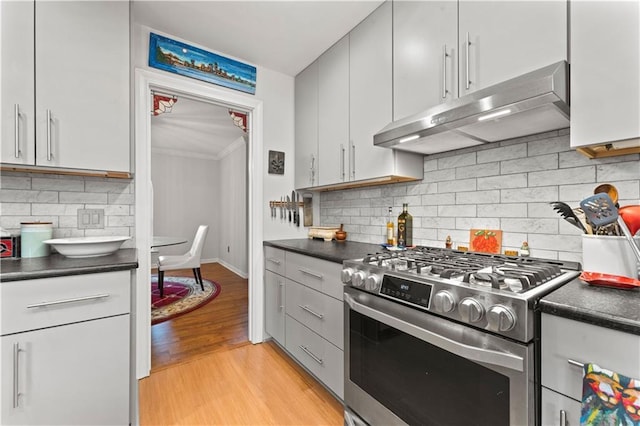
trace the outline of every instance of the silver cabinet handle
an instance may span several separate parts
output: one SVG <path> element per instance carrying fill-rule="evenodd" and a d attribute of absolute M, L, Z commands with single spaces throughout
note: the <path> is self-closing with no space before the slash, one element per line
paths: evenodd
<path fill-rule="evenodd" d="M 568 359 L 568 364 L 578 367 L 582 369 L 584 368 L 584 364 L 574 360 L 570 359 Z"/>
<path fill-rule="evenodd" d="M 465 83 L 467 91 L 468 90 L 470 86 L 469 69 L 469 47 L 471 43 L 470 40 L 470 35 L 468 31 L 466 34 L 465 53 L 466 61 L 465 65 L 466 73 Z"/>
<path fill-rule="evenodd" d="M 356 173 L 356 163 L 355 159 L 356 153 L 356 149 L 355 145 L 352 140 L 351 143 L 352 152 L 351 161 L 351 173 L 352 179 L 356 180 L 355 179 Z"/>
<path fill-rule="evenodd" d="M 305 305 L 299 305 L 299 307 L 307 312 L 320 319 L 323 319 L 324 315 L 322 314 L 317 313 Z"/>
<path fill-rule="evenodd" d="M 283 293 L 284 287 L 284 283 L 281 281 L 279 281 L 279 285 L 280 289 L 279 294 L 279 300 L 278 304 L 279 306 L 279 310 L 280 310 L 284 309 L 283 298 L 284 300 Z"/>
<path fill-rule="evenodd" d="M 269 261 L 276 264 L 276 265 L 280 265 L 281 263 L 282 262 L 278 259 L 274 258 L 267 258 L 267 261 Z"/>
<path fill-rule="evenodd" d="M 46 112 L 47 128 L 47 161 L 51 161 L 52 159 L 52 150 L 51 131 L 51 120 L 52 122 L 51 114 L 51 110 L 47 108 Z"/>
<path fill-rule="evenodd" d="M 100 295 L 82 297 L 76 298 L 67 299 L 55 301 L 38 303 L 36 304 L 28 305 L 27 308 L 37 308 L 55 305 L 85 301 L 106 298 L 110 296 L 109 294 L 98 294 Z"/>
<path fill-rule="evenodd" d="M 323 279 L 323 275 L 322 274 L 318 274 L 308 270 L 301 268 L 299 268 L 299 271 L 304 274 L 320 279 Z"/>
<path fill-rule="evenodd" d="M 15 158 L 20 158 L 21 154 L 20 145 L 20 111 L 19 104 L 14 104 L 14 128 L 15 148 L 14 154 Z"/>
<path fill-rule="evenodd" d="M 443 55 L 442 59 L 443 65 L 443 83 L 442 98 L 445 99 L 448 92 L 447 87 L 447 81 L 446 77 L 447 71 L 446 63 L 448 55 L 446 45 L 444 45 L 443 48 Z"/>
<path fill-rule="evenodd" d="M 323 364 L 323 360 L 312 353 L 309 349 L 302 345 L 299 345 L 299 348 L 305 352 L 308 355 L 315 361 L 319 364 L 321 365 Z"/>
<path fill-rule="evenodd" d="M 560 410 L 560 426 L 567 426 L 567 420 L 566 411 L 564 410 Z"/>
<path fill-rule="evenodd" d="M 311 158 L 311 164 L 310 175 L 311 185 L 313 185 L 315 181 L 315 157 L 312 153 Z"/>
<path fill-rule="evenodd" d="M 19 346 L 19 343 L 14 343 L 13 346 L 13 408 L 17 408 L 19 405 L 19 353 L 23 351 Z"/>
<path fill-rule="evenodd" d="M 343 144 L 340 144 L 341 156 L 341 170 L 340 170 L 342 182 L 343 181 L 345 180 L 345 157 L 346 151 Z"/>

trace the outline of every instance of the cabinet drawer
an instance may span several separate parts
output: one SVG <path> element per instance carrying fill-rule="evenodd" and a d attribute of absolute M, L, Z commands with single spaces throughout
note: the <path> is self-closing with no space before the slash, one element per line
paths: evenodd
<path fill-rule="evenodd" d="M 342 399 L 343 395 L 344 380 L 343 376 L 344 372 L 344 364 L 343 351 L 339 349 L 303 325 L 293 318 L 287 315 L 285 324 L 286 332 L 286 349 L 305 367 L 338 396 Z"/>
<path fill-rule="evenodd" d="M 343 300 L 343 284 L 341 280 L 341 274 L 342 266 L 341 264 L 294 253 L 286 252 L 286 277 L 292 280 L 307 286 L 313 288 L 339 300 Z"/>
<path fill-rule="evenodd" d="M 581 403 L 544 387 L 542 387 L 541 406 L 541 426 L 548 426 L 559 425 L 566 426 L 580 426 Z M 562 411 L 564 411 L 564 415 L 566 419 L 566 423 L 561 423 Z"/>
<path fill-rule="evenodd" d="M 344 323 L 343 318 L 344 314 L 342 302 L 319 292 L 287 279 L 286 284 L 286 313 L 297 320 L 329 341 L 339 348 L 343 350 L 343 337 Z"/>
<path fill-rule="evenodd" d="M 568 359 L 582 363 L 594 363 L 603 368 L 617 372 L 633 378 L 640 378 L 640 336 L 630 334 L 552 315 L 542 314 L 542 385 L 568 396 L 577 400 L 582 400 L 582 387 L 583 371 L 580 367 L 569 364 Z"/>
<path fill-rule="evenodd" d="M 0 284 L 2 314 L 1 335 L 115 315 L 129 313 L 130 309 L 130 270 L 104 273 L 78 275 L 20 281 L 5 282 Z"/>
<path fill-rule="evenodd" d="M 265 265 L 265 269 L 269 270 L 283 276 L 285 275 L 285 251 L 283 250 L 267 246 L 264 247 Z"/>

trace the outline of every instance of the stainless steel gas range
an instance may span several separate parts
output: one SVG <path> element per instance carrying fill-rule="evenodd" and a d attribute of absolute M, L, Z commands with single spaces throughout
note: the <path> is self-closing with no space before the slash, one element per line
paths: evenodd
<path fill-rule="evenodd" d="M 535 381 L 539 370 L 535 355 L 539 342 L 535 305 L 539 298 L 579 276 L 580 263 L 476 253 L 428 247 L 417 247 L 404 251 L 382 251 L 362 259 L 343 262 L 342 279 L 345 284 L 344 304 L 345 316 L 345 424 L 385 425 L 390 424 L 451 425 L 535 425 L 538 411 Z"/>

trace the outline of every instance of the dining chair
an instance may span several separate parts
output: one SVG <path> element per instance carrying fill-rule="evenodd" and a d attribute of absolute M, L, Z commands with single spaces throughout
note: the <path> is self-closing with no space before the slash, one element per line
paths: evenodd
<path fill-rule="evenodd" d="M 182 255 L 163 255 L 158 257 L 158 286 L 161 298 L 163 295 L 163 290 L 164 272 L 170 270 L 185 269 L 192 268 L 196 282 L 200 284 L 201 289 L 204 290 L 203 280 L 201 274 L 200 268 L 201 262 L 201 256 L 208 229 L 208 225 L 200 225 L 195 235 L 191 249 L 186 253 Z"/>

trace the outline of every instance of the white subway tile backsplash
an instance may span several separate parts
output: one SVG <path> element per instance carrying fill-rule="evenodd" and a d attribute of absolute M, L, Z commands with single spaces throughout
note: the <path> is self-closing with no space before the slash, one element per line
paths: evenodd
<path fill-rule="evenodd" d="M 509 174 L 523 172 L 529 172 L 558 169 L 558 154 L 554 153 L 521 159 L 502 161 L 501 164 L 501 174 Z"/>
<path fill-rule="evenodd" d="M 53 234 L 55 238 L 95 235 L 133 235 L 135 220 L 133 181 L 126 180 L 64 175 L 56 175 L 29 173 L 1 172 L 0 177 L 0 207 L 1 211 L 0 226 L 18 234 L 21 221 L 52 221 L 54 226 Z M 105 229 L 78 230 L 77 211 L 84 208 L 101 209 L 105 211 Z M 132 241 L 130 247 L 134 245 Z"/>
<path fill-rule="evenodd" d="M 621 205 L 640 203 L 640 154 L 591 160 L 570 148 L 568 129 L 541 134 L 433 155 L 425 157 L 424 181 L 380 186 L 380 197 L 365 197 L 362 189 L 346 190 L 320 194 L 320 224 L 346 223 L 355 218 L 362 224 L 355 234 L 350 233 L 349 240 L 379 243 L 383 237 L 384 227 L 368 227 L 363 223 L 370 212 L 373 223 L 383 224 L 387 216 L 386 205 L 394 206 L 394 218 L 400 213 L 403 200 L 410 196 L 409 211 L 414 217 L 414 243 L 444 247 L 444 241 L 449 234 L 457 247 L 469 245 L 469 228 L 503 229 L 503 249 L 519 249 L 524 241 L 528 241 L 532 256 L 554 259 L 581 261 L 581 231 L 565 221 L 548 203 L 555 201 L 564 201 L 577 208 L 581 200 L 593 194 L 594 188 L 601 183 L 612 183 L 618 188 Z M 362 210 L 353 216 L 345 215 L 343 209 L 350 206 L 346 200 L 368 198 L 373 206 L 380 206 L 380 210 Z M 339 210 L 337 215 L 328 213 Z"/>

